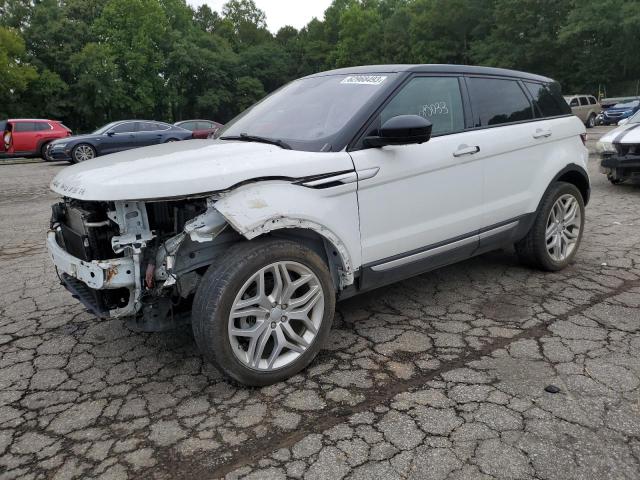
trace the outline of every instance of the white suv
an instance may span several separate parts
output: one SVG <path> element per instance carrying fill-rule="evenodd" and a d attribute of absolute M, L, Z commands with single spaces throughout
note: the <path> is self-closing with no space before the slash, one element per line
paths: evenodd
<path fill-rule="evenodd" d="M 290 83 L 243 113 L 223 128 L 217 139 L 174 143 L 113 154 L 64 169 L 50 184 L 64 199 L 54 207 L 47 245 L 64 285 L 98 317 L 126 317 L 130 327 L 145 331 L 166 330 L 181 321 L 191 321 L 196 341 L 204 356 L 235 380 L 248 385 L 267 385 L 289 377 L 309 365 L 328 337 L 337 300 L 512 244 L 526 264 L 554 272 L 566 266 L 575 256 L 581 239 L 590 186 L 586 170 L 585 127 L 562 99 L 558 85 L 549 78 L 502 69 L 443 65 L 395 65 L 350 68 L 316 74 Z"/>

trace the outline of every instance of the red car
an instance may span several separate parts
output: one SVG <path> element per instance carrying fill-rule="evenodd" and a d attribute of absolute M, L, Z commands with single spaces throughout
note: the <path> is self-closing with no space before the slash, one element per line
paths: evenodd
<path fill-rule="evenodd" d="M 5 156 L 39 156 L 45 159 L 45 151 L 47 144 L 56 139 L 67 137 L 71 135 L 71 130 L 58 121 L 43 119 L 9 119 L 5 121 L 0 121 L 0 132 L 2 132 L 2 141 L 0 141 L 0 155 Z"/>
<path fill-rule="evenodd" d="M 175 123 L 174 125 L 189 130 L 193 132 L 193 138 L 202 139 L 210 138 L 224 125 L 210 120 L 186 120 Z"/>

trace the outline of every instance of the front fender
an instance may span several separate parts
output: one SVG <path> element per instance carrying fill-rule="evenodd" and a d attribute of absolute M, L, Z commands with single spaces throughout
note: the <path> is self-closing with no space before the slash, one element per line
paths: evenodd
<path fill-rule="evenodd" d="M 347 285 L 353 283 L 354 272 L 361 266 L 361 254 L 358 209 L 355 183 L 340 185 L 327 188 L 312 188 L 281 181 L 266 181 L 243 186 L 222 195 L 215 204 L 216 209 L 234 229 L 246 238 L 251 239 L 274 230 L 289 228 L 296 228 L 313 230 L 331 243 L 341 257 L 343 268 L 343 284 Z"/>

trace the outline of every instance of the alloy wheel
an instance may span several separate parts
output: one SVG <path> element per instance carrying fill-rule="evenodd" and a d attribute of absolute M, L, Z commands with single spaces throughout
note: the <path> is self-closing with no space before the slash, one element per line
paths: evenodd
<path fill-rule="evenodd" d="M 78 162 L 89 160 L 95 158 L 95 153 L 93 149 L 88 145 L 80 145 L 75 148 L 74 153 L 74 159 Z"/>
<path fill-rule="evenodd" d="M 579 238 L 581 225 L 581 211 L 579 202 L 572 194 L 564 194 L 556 200 L 548 216 L 546 227 L 545 236 L 547 252 L 552 259 L 559 262 L 563 261 L 569 257 L 575 249 Z"/>
<path fill-rule="evenodd" d="M 322 323 L 324 312 L 324 293 L 318 277 L 306 266 L 294 261 L 279 261 L 263 267 L 246 281 L 235 298 L 228 320 L 228 334 L 234 354 L 244 365 L 252 369 L 262 371 L 271 371 L 287 366 L 303 355 L 315 339 Z"/>

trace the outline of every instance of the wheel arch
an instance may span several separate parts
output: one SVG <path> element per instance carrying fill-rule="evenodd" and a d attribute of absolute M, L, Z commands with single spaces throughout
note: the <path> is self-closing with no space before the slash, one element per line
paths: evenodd
<path fill-rule="evenodd" d="M 591 190 L 589 178 L 585 169 L 577 164 L 568 165 L 555 175 L 551 183 L 559 181 L 573 184 L 581 192 L 585 206 L 589 203 L 590 195 Z"/>
<path fill-rule="evenodd" d="M 352 195 L 352 199 L 346 198 L 342 195 L 328 194 L 326 190 L 318 190 L 283 182 L 261 182 L 236 189 L 223 195 L 215 204 L 215 208 L 224 218 L 231 227 L 248 240 L 268 235 L 292 239 L 305 244 L 321 255 L 327 261 L 338 290 L 354 283 L 354 273 L 360 262 L 359 227 L 355 185 L 339 187 L 344 190 L 347 196 Z"/>

